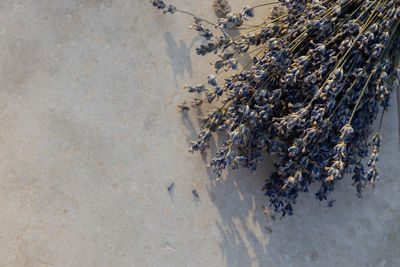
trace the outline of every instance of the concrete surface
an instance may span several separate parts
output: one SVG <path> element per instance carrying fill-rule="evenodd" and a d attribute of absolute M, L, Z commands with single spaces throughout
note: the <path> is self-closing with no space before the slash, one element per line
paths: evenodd
<path fill-rule="evenodd" d="M 188 153 L 188 143 L 194 136 L 198 125 L 195 110 L 186 117 L 176 112 L 176 104 L 189 96 L 180 88 L 184 82 L 198 83 L 210 72 L 209 59 L 196 57 L 194 47 L 200 43 L 195 33 L 186 29 L 192 19 L 183 15 L 161 15 L 144 0 L 4 0 L 0 4 L 0 200 L 0 266 L 250 266 L 400 266 L 400 155 L 396 104 L 385 119 L 383 137 L 384 142 L 379 163 L 382 179 L 375 188 L 366 190 L 363 198 L 358 199 L 349 179 L 339 184 L 332 198 L 337 200 L 333 208 L 328 208 L 326 202 L 318 203 L 310 193 L 301 197 L 295 209 L 295 216 L 273 221 L 263 213 L 264 196 L 260 190 L 272 164 L 268 161 L 257 173 L 251 175 L 245 170 L 229 172 L 218 182 L 208 173 L 201 155 Z M 211 1 L 175 0 L 174 4 L 213 20 Z M 166 189 L 173 181 L 176 185 L 172 197 Z M 237 0 L 231 1 L 236 11 L 243 5 Z M 191 193 L 195 188 L 201 198 L 197 202 Z M 249 0 L 250 4 L 263 3 Z"/>

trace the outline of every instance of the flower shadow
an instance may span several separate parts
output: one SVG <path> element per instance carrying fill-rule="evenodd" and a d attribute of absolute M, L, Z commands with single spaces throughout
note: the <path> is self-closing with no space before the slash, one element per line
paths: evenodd
<path fill-rule="evenodd" d="M 217 181 L 213 173 L 209 172 L 210 183 L 206 189 L 213 203 L 217 208 L 220 218 L 216 223 L 222 238 L 220 244 L 220 248 L 226 262 L 226 266 L 245 266 L 262 265 L 262 260 L 267 256 L 267 248 L 272 221 L 270 216 L 266 216 L 268 213 L 264 205 L 266 199 L 262 190 L 265 179 L 270 175 L 268 159 L 267 163 L 259 166 L 259 170 L 255 173 L 249 173 L 249 171 L 244 169 L 234 170 L 228 170 L 224 176 Z"/>
<path fill-rule="evenodd" d="M 191 60 L 190 55 L 195 42 L 201 39 L 198 37 L 193 39 L 189 46 L 189 47 L 185 44 L 183 40 L 179 40 L 179 46 L 172 36 L 168 31 L 163 34 L 167 44 L 167 53 L 172 66 L 173 70 L 175 84 L 178 88 L 177 76 L 182 80 L 186 71 L 191 78 L 193 74 L 193 69 Z"/>
<path fill-rule="evenodd" d="M 217 180 L 216 177 L 208 167 L 207 170 L 209 181 L 206 186 L 206 190 L 210 199 L 217 209 L 220 219 L 215 222 L 222 238 L 219 245 L 227 266 L 253 266 L 254 264 L 262 266 L 262 262 L 267 256 L 267 245 L 273 222 L 268 210 L 264 205 L 267 199 L 266 199 L 262 190 L 266 178 L 270 176 L 272 168 L 272 157 L 266 154 L 265 161 L 258 166 L 257 172 L 251 173 L 246 169 L 241 169 L 235 170 L 227 169 L 221 178 Z M 221 132 L 212 137 L 209 143 L 209 150 L 202 155 L 203 161 L 207 164 L 221 145 L 225 138 Z M 192 123 L 191 118 L 195 115 L 201 118 L 202 111 L 198 109 L 182 115 L 182 120 L 188 129 L 190 137 L 194 137 L 195 125 L 201 122 Z"/>

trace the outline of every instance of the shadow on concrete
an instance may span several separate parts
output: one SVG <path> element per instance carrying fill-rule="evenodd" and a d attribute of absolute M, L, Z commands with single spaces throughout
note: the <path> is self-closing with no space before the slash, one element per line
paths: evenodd
<path fill-rule="evenodd" d="M 213 203 L 217 208 L 220 216 L 220 220 L 216 221 L 222 240 L 220 243 L 220 248 L 226 262 L 226 266 L 252 266 L 255 264 L 262 267 L 262 262 L 267 256 L 267 248 L 269 236 L 272 232 L 273 217 L 265 206 L 266 199 L 262 190 L 265 180 L 271 174 L 272 166 L 272 158 L 268 155 L 264 155 L 265 161 L 258 166 L 257 172 L 251 173 L 246 169 L 231 170 L 229 167 L 225 172 L 223 176 L 218 180 L 211 170 L 207 168 L 207 171 L 210 181 L 206 187 L 208 195 Z M 208 150 L 202 154 L 203 161 L 206 165 L 216 152 L 226 138 L 221 131 L 210 139 Z M 195 141 L 196 135 L 194 134 L 196 130 L 190 118 L 194 116 L 201 117 L 204 113 L 198 109 L 182 115 L 182 120 L 189 131 L 188 142 L 191 136 Z M 197 124 L 201 124 L 199 118 Z"/>
<path fill-rule="evenodd" d="M 266 209 L 264 205 L 266 199 L 261 189 L 263 187 L 264 181 L 269 175 L 268 168 L 270 164 L 260 164 L 257 173 L 250 174 L 248 170 L 243 169 L 235 170 L 228 170 L 227 175 L 219 180 L 215 182 L 215 176 L 209 171 L 210 184 L 207 188 L 208 194 L 218 210 L 221 220 L 216 222 L 218 228 L 222 237 L 220 248 L 226 262 L 226 266 L 252 266 L 255 264 L 262 267 L 262 261 L 267 255 L 268 236 L 272 231 L 272 222 L 271 217 L 266 216 Z"/>
<path fill-rule="evenodd" d="M 163 34 L 167 44 L 167 53 L 171 63 L 173 69 L 175 85 L 178 87 L 177 77 L 184 79 L 185 70 L 191 78 L 193 73 L 191 58 L 190 57 L 190 52 L 193 47 L 195 42 L 201 38 L 194 38 L 188 48 L 182 39 L 179 42 L 179 46 L 172 36 L 168 31 Z"/>

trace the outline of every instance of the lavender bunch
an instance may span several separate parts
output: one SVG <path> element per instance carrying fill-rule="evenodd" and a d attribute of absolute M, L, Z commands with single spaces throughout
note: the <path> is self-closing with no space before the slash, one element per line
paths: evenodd
<path fill-rule="evenodd" d="M 214 24 L 174 7 L 167 8 L 163 1 L 152 1 L 153 5 L 168 12 L 177 11 L 195 16 L 192 27 L 206 40 L 196 50 L 199 55 L 216 54 L 220 58 L 215 63 L 215 74 L 210 74 L 206 85 L 186 86 L 189 92 L 196 94 L 193 107 L 205 103 L 213 103 L 215 107 L 202 119 L 203 124 L 197 140 L 193 141 L 190 150 L 206 151 L 211 134 L 219 130 L 225 133 L 228 138 L 208 165 L 218 177 L 227 166 L 234 168 L 241 166 L 254 171 L 263 158 L 260 152 L 265 151 L 275 156 L 275 172 L 267 178 L 264 189 L 276 213 L 293 215 L 293 207 L 300 192 L 307 192 L 311 182 L 321 185 L 315 196 L 320 200 L 325 200 L 334 189 L 335 183 L 342 179 L 346 172 L 353 173 L 352 179 L 359 195 L 367 184 L 374 184 L 379 178 L 376 165 L 382 140 L 380 133 L 383 118 L 390 105 L 392 91 L 399 86 L 400 70 L 400 1 L 378 0 L 312 0 L 279 0 L 281 8 L 275 8 L 268 20 L 259 25 L 246 25 L 245 21 L 254 16 L 254 10 L 264 5 L 244 7 L 240 13 L 229 13 Z M 252 63 L 238 71 L 237 61 L 245 53 L 252 55 Z M 380 112 L 380 126 L 371 139 L 372 125 Z M 243 35 L 229 36 L 229 29 L 243 29 Z M 204 24 L 209 24 L 212 28 L 207 28 Z"/>

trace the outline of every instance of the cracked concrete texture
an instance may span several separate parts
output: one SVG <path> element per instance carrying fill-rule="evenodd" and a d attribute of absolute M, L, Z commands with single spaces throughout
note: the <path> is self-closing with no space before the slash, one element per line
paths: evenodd
<path fill-rule="evenodd" d="M 349 177 L 340 183 L 332 196 L 336 201 L 334 207 L 328 208 L 326 202 L 318 203 L 311 194 L 301 196 L 295 208 L 295 216 L 271 222 L 263 210 L 264 198 L 261 189 L 264 179 L 272 171 L 269 160 L 253 175 L 244 170 L 226 172 L 224 178 L 218 182 L 208 173 L 201 155 L 188 153 L 188 143 L 195 135 L 198 126 L 195 111 L 187 117 L 176 112 L 176 104 L 189 96 L 180 89 L 183 82 L 198 83 L 210 72 L 209 58 L 195 56 L 194 47 L 202 41 L 186 27 L 191 24 L 191 18 L 181 15 L 161 15 L 145 0 L 67 0 L 7 0 L 0 3 L 0 144 L 0 261 L 0 266 L 266 266 L 400 266 L 400 163 L 397 111 L 395 103 L 385 119 L 383 134 L 384 141 L 379 163 L 382 179 L 375 188 L 366 190 L 362 199 L 357 198 Z M 175 0 L 173 4 L 214 20 L 211 1 Z M 231 1 L 235 11 L 242 7 L 240 0 Z M 166 189 L 173 181 L 175 185 L 171 196 Z M 201 197 L 196 201 L 191 193 L 195 188 Z M 249 1 L 256 5 L 264 1 Z"/>

